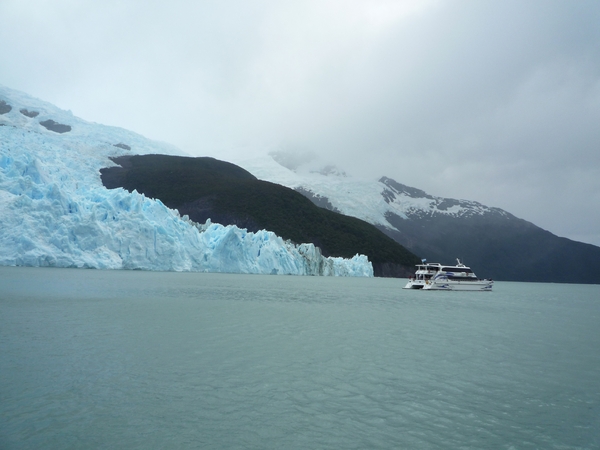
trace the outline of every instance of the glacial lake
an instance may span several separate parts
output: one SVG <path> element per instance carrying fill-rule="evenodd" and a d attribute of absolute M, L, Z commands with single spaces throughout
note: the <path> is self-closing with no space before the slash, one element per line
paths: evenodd
<path fill-rule="evenodd" d="M 0 267 L 0 449 L 529 449 L 600 449 L 600 286 L 495 282 L 493 292 L 430 292 L 401 290 L 407 280 L 391 279 L 337 278 Z"/>

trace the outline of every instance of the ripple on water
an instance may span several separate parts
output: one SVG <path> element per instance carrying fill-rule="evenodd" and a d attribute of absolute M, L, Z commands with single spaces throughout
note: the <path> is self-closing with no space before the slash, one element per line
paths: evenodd
<path fill-rule="evenodd" d="M 445 448 L 596 448 L 600 446 L 599 334 L 596 328 L 600 310 L 598 287 L 497 282 L 492 293 L 429 293 L 402 290 L 403 280 L 316 278 L 10 268 L 0 268 L 0 448 Z"/>

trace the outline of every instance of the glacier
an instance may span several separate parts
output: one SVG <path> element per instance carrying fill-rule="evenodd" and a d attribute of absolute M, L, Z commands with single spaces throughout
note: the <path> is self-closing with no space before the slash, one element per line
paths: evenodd
<path fill-rule="evenodd" d="M 323 256 L 313 244 L 294 244 L 264 229 L 255 233 L 235 227 L 213 223 L 197 224 L 164 205 L 161 201 L 121 189 L 107 189 L 102 185 L 99 169 L 115 165 L 109 158 L 129 154 L 148 154 L 153 153 L 183 155 L 181 151 L 168 144 L 152 141 L 130 131 L 85 121 L 53 105 L 0 85 L 0 221 L 0 265 L 180 271 L 373 277 L 373 267 L 365 255 L 357 255 L 350 259 Z M 53 130 L 43 123 L 57 124 Z"/>

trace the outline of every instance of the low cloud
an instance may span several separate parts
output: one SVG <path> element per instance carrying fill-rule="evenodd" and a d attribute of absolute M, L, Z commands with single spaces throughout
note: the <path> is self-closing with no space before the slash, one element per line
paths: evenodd
<path fill-rule="evenodd" d="M 600 4 L 595 1 L 363 1 L 253 2 L 135 1 L 74 2 L 69 0 L 4 0 L 0 5 L 0 38 L 5 44 L 0 49 L 0 83 L 47 100 L 87 120 L 120 126 L 176 145 L 191 154 L 225 158 L 236 153 L 268 152 L 295 147 L 301 153 L 314 153 L 359 177 L 388 176 L 436 195 L 470 199 L 503 208 L 554 233 L 599 245 L 600 159 Z"/>

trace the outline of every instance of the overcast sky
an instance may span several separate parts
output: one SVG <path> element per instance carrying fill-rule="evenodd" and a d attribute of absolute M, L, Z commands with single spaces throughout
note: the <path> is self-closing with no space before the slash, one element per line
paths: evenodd
<path fill-rule="evenodd" d="M 439 196 L 474 200 L 504 209 L 558 235 L 600 246 L 600 1 L 504 0 L 441 1 L 329 0 L 303 1 L 87 0 L 0 0 L 0 83 L 46 100 L 87 120 L 130 129 L 151 138 L 171 143 L 192 155 L 227 158 L 235 154 L 254 154 L 283 149 L 318 154 L 356 176 L 373 177 L 384 175 Z"/>

